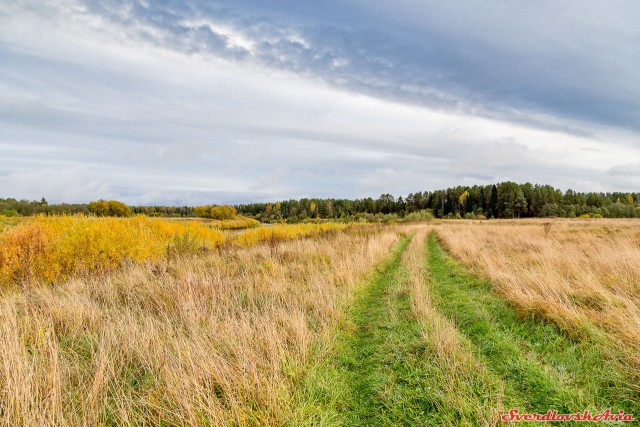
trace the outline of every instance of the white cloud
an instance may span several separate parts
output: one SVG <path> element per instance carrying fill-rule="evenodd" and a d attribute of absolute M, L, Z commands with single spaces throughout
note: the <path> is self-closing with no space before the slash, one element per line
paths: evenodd
<path fill-rule="evenodd" d="M 382 189 L 389 193 L 397 195 L 405 195 L 409 192 L 415 191 L 416 183 L 425 181 L 429 177 L 410 170 L 397 170 L 387 167 L 385 168 L 379 168 L 362 178 L 359 182 L 359 187 L 367 192 L 378 192 Z"/>
<path fill-rule="evenodd" d="M 0 177 L 0 185 L 5 197 L 12 197 L 19 199 L 38 200 L 44 196 L 48 199 L 53 201 L 80 202 L 85 202 L 95 199 L 97 194 L 104 198 L 111 198 L 119 196 L 112 191 L 109 184 L 91 177 L 84 167 L 75 167 L 61 170 L 47 169 L 25 172 L 16 172 Z"/>
<path fill-rule="evenodd" d="M 211 20 L 205 19 L 191 20 L 187 19 L 180 22 L 183 25 L 189 28 L 194 29 L 205 27 L 215 34 L 218 34 L 226 39 L 227 48 L 240 48 L 245 50 L 252 54 L 255 53 L 255 44 L 257 43 L 248 36 L 237 29 L 225 24 L 214 22 Z"/>
<path fill-rule="evenodd" d="M 0 73 L 0 156 L 0 192 L 20 198 L 46 198 L 52 201 L 84 201 L 112 196 L 133 203 L 193 203 L 241 200 L 249 198 L 278 199 L 303 195 L 353 197 L 424 190 L 447 185 L 480 183 L 507 179 L 540 182 L 585 190 L 606 188 L 614 184 L 621 190 L 632 190 L 612 178 L 621 159 L 637 159 L 636 134 L 543 116 L 536 120 L 587 130 L 582 134 L 545 129 L 469 114 L 466 109 L 447 111 L 395 102 L 336 88 L 316 78 L 267 67 L 258 62 L 227 60 L 209 52 L 187 53 L 149 41 L 122 25 L 79 11 L 79 7 L 53 3 L 41 14 L 5 5 L 0 21 L 0 40 L 5 42 L 5 64 Z M 204 25 L 227 39 L 229 46 L 256 50 L 256 41 L 239 29 L 210 21 L 191 21 L 191 28 Z M 289 41 L 309 49 L 310 43 L 300 36 L 289 35 Z M 426 88 L 407 84 L 410 91 L 432 93 Z M 162 30 L 141 28 L 143 32 L 160 31 L 152 36 L 162 40 Z"/>

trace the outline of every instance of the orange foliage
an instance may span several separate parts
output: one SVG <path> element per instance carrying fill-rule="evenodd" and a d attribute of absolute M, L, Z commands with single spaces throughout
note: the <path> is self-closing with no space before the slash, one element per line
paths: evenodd
<path fill-rule="evenodd" d="M 60 281 L 78 273 L 94 273 L 110 270 L 126 262 L 139 262 L 161 259 L 170 249 L 181 252 L 196 251 L 203 248 L 212 249 L 225 241 L 224 233 L 196 222 L 173 222 L 139 216 L 124 219 L 79 217 L 51 217 L 37 216 L 10 228 L 0 235 L 0 285 L 36 280 L 51 283 Z"/>
<path fill-rule="evenodd" d="M 24 219 L 5 229 L 0 235 L 0 286 L 30 282 L 58 283 L 78 274 L 94 274 L 112 270 L 127 262 L 137 263 L 160 260 L 172 254 L 191 253 L 213 249 L 225 243 L 227 239 L 222 231 L 213 227 L 236 225 L 256 225 L 257 221 L 246 218 L 233 224 L 228 224 L 231 220 L 212 223 L 196 221 L 171 221 L 140 216 L 126 218 L 71 216 L 39 216 Z M 348 227 L 348 224 L 324 223 L 317 224 L 279 225 L 260 227 L 248 230 L 229 238 L 229 243 L 244 247 L 267 241 L 279 241 L 305 237 L 311 237 Z"/>

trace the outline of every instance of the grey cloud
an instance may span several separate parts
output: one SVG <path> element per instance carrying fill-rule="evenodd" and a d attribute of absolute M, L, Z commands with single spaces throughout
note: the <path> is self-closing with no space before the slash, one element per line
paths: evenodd
<path fill-rule="evenodd" d="M 15 37 L 0 47 L 4 65 L 0 71 L 0 194 L 60 201 L 85 201 L 101 197 L 116 197 L 130 203 L 186 204 L 277 199 L 306 196 L 345 197 L 376 196 L 383 192 L 403 193 L 465 183 L 471 184 L 504 180 L 533 181 L 586 190 L 617 184 L 627 188 L 618 166 L 606 172 L 571 160 L 573 154 L 589 159 L 607 149 L 621 157 L 635 159 L 636 132 L 623 142 L 598 140 L 598 122 L 610 122 L 606 114 L 591 123 L 572 122 L 565 117 L 583 118 L 604 109 L 626 106 L 631 114 L 637 106 L 628 92 L 605 93 L 614 83 L 587 92 L 582 88 L 592 77 L 581 76 L 563 92 L 553 91 L 568 82 L 568 71 L 543 70 L 548 60 L 536 65 L 534 53 L 513 54 L 513 50 L 531 41 L 498 42 L 495 36 L 478 34 L 479 23 L 469 29 L 454 21 L 455 37 L 448 28 L 416 24 L 405 17 L 416 3 L 377 19 L 376 3 L 346 2 L 337 23 L 327 18 L 338 13 L 338 2 L 321 6 L 276 2 L 268 14 L 259 3 L 166 2 L 145 6 L 142 2 L 103 1 L 86 3 L 85 10 L 52 12 L 42 26 L 62 40 L 57 45 Z M 536 146 L 530 127 L 516 126 L 512 122 L 556 130 L 534 134 L 541 139 L 558 139 L 557 145 L 583 144 L 556 156 L 554 149 Z M 433 13 L 446 21 L 451 13 L 436 6 Z M 76 32 L 67 34 L 56 22 L 72 23 Z M 303 16 L 307 7 L 317 8 L 317 17 Z M 593 111 L 576 109 L 588 98 Z M 561 109 L 553 96 L 570 100 Z M 79 35 L 85 32 L 88 41 L 98 40 L 86 47 Z M 447 113 L 447 120 L 436 117 L 435 110 Z M 493 119 L 470 125 L 479 116 Z M 398 26 L 406 20 L 406 30 Z"/>
<path fill-rule="evenodd" d="M 619 165 L 608 169 L 607 173 L 614 176 L 631 177 L 640 177 L 640 162 L 638 163 L 632 163 Z"/>
<path fill-rule="evenodd" d="M 89 9 L 134 29 L 141 22 L 144 37 L 183 51 L 215 54 L 238 60 L 246 60 L 322 79 L 338 87 L 392 100 L 452 110 L 462 110 L 490 117 L 581 134 L 588 132 L 582 125 L 566 123 L 567 118 L 640 130 L 640 87 L 635 76 L 640 60 L 640 54 L 633 40 L 640 40 L 640 32 L 631 17 L 640 17 L 637 5 L 627 2 L 618 9 L 590 4 L 579 11 L 573 6 L 551 2 L 505 5 L 500 2 L 484 2 L 481 12 L 473 2 L 456 3 L 457 7 L 441 2 L 403 1 L 391 8 L 384 2 L 324 2 L 322 9 L 309 4 L 302 6 L 286 1 L 271 2 L 269 10 L 258 2 L 167 2 L 161 7 L 143 8 L 112 0 Z M 207 18 L 231 26 L 254 42 L 254 49 L 230 48 L 228 37 L 205 26 L 188 26 L 187 21 Z M 150 35 L 145 26 L 157 27 L 161 35 Z M 544 114 L 557 115 L 561 119 L 549 123 Z"/>
<path fill-rule="evenodd" d="M 49 196 L 53 201 L 84 202 L 93 198 L 96 194 L 116 197 L 116 193 L 112 191 L 109 184 L 92 178 L 88 178 L 87 170 L 83 167 L 74 167 L 63 169 L 58 168 L 52 169 L 43 169 L 27 172 L 14 172 L 0 177 L 0 185 L 5 197 L 14 197 L 20 199 L 38 200 L 45 195 Z"/>

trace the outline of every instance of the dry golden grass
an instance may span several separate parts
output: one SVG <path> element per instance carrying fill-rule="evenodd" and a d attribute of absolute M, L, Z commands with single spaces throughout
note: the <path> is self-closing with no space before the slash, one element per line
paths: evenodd
<path fill-rule="evenodd" d="M 491 280 L 499 293 L 526 313 L 539 313 L 571 332 L 582 334 L 594 325 L 606 332 L 607 337 L 626 348 L 631 364 L 640 367 L 640 220 L 555 220 L 444 222 L 437 227 L 438 236 L 450 251 L 462 261 L 478 269 Z"/>
<path fill-rule="evenodd" d="M 477 348 L 444 313 L 429 273 L 449 275 L 425 264 L 425 238 L 432 229 L 455 256 L 490 279 L 498 293 L 525 313 L 538 313 L 576 334 L 601 334 L 623 349 L 633 370 L 640 365 L 640 220 L 613 220 L 444 221 L 437 224 L 392 228 L 327 224 L 264 227 L 229 236 L 202 224 L 143 219 L 38 218 L 10 225 L 0 236 L 0 272 L 26 248 L 44 258 L 28 258 L 29 274 L 35 275 L 58 255 L 103 267 L 103 257 L 125 254 L 126 263 L 119 257 L 108 269 L 68 268 L 63 276 L 54 276 L 55 286 L 44 286 L 37 280 L 15 281 L 15 272 L 5 276 L 5 286 L 0 288 L 0 423 L 13 426 L 120 425 L 289 425 L 295 414 L 305 414 L 299 391 L 316 356 L 328 356 L 339 322 L 367 274 L 388 255 L 400 232 L 416 234 L 398 266 L 398 279 L 405 282 L 429 364 L 438 368 L 426 380 L 438 391 L 443 413 L 462 414 L 485 425 L 496 425 L 506 399 L 504 386 L 475 352 Z M 178 245 L 194 246 L 189 243 L 199 230 L 209 230 L 198 238 L 212 245 L 205 251 L 178 250 Z M 157 255 L 135 259 L 136 249 Z M 176 251 L 166 251 L 168 241 L 175 243 Z"/>
<path fill-rule="evenodd" d="M 276 425 L 284 423 L 290 411 L 293 385 L 303 371 L 313 342 L 333 328 L 347 295 L 386 254 L 398 236 L 391 230 L 373 233 L 361 228 L 312 239 L 281 242 L 275 255 L 266 244 L 171 259 L 157 264 L 129 265 L 109 275 L 73 279 L 60 285 L 4 289 L 0 294 L 0 423 L 13 426 L 115 425 Z"/>
<path fill-rule="evenodd" d="M 427 234 L 432 228 L 420 227 L 403 257 L 408 270 L 412 297 L 412 311 L 420 324 L 422 338 L 431 351 L 432 356 L 429 360 L 438 367 L 437 387 L 442 389 L 447 408 L 474 420 L 480 425 L 491 426 L 500 424 L 500 414 L 504 412 L 504 388 L 502 384 L 492 379 L 485 365 L 477 359 L 469 345 L 453 323 L 439 312 L 432 302 L 428 284 L 429 279 L 425 270 L 425 261 L 424 252 Z M 449 425 L 457 425 L 453 420 Z"/>
<path fill-rule="evenodd" d="M 207 221 L 207 224 L 214 228 L 225 230 L 236 230 L 243 229 L 260 226 L 260 222 L 254 219 L 238 216 L 234 219 L 220 220 L 213 220 Z"/>
<path fill-rule="evenodd" d="M 231 219 L 220 220 L 188 217 L 177 217 L 161 218 L 168 221 L 185 222 L 200 222 L 214 228 L 221 230 L 238 230 L 260 226 L 262 224 L 257 220 L 239 215 L 238 215 Z"/>
<path fill-rule="evenodd" d="M 319 223 L 321 224 L 308 223 L 304 224 L 279 224 L 251 229 L 237 234 L 231 242 L 233 244 L 246 247 L 263 241 L 281 241 L 296 238 L 317 236 L 324 233 L 339 231 L 351 226 L 345 223 Z"/>
<path fill-rule="evenodd" d="M 2 215 L 0 215 L 0 233 L 13 226 L 18 224 L 18 223 L 22 221 L 22 217 L 9 217 Z"/>

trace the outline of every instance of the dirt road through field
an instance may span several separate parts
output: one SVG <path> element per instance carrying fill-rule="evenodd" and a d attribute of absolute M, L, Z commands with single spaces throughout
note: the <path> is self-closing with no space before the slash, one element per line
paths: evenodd
<path fill-rule="evenodd" d="M 501 425 L 500 416 L 515 408 L 522 413 L 545 413 L 550 410 L 566 413 L 589 411 L 594 415 L 610 407 L 615 412 L 640 413 L 638 396 L 629 386 L 624 374 L 605 363 L 610 355 L 603 353 L 603 348 L 588 339 L 571 338 L 550 322 L 519 313 L 493 292 L 490 283 L 473 275 L 447 254 L 438 243 L 436 234 L 425 227 L 398 244 L 387 262 L 356 298 L 335 336 L 334 349 L 318 364 L 304 390 L 307 417 L 305 421 L 308 425 L 373 426 L 408 425 L 412 426 Z"/>

